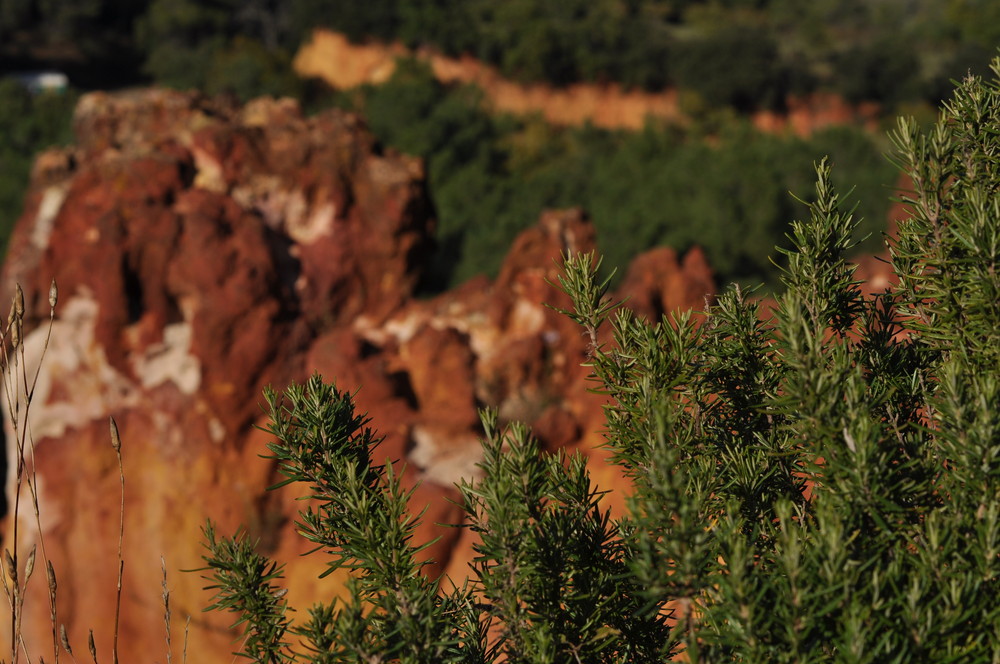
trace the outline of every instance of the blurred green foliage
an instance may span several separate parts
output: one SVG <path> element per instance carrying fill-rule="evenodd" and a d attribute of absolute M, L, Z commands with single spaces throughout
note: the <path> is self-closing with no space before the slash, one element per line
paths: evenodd
<path fill-rule="evenodd" d="M 903 101 L 937 101 L 950 90 L 949 79 L 962 77 L 972 63 L 980 73 L 1000 42 L 1000 11 L 992 0 L 621 0 L 374 0 L 363 4 L 325 0 L 297 0 L 292 32 L 301 35 L 310 27 L 326 26 L 343 32 L 353 39 L 399 40 L 411 47 L 430 45 L 449 55 L 471 54 L 498 67 L 506 76 L 523 81 L 544 81 L 558 85 L 582 81 L 612 81 L 653 90 L 672 84 L 696 92 L 712 105 L 742 108 L 781 108 L 788 96 L 819 90 L 837 92 L 853 100 L 875 100 L 892 107 Z"/>
<path fill-rule="evenodd" d="M 1000 5 L 990 0 L 620 0 L 265 0 L 5 0 L 0 6 L 0 72 L 7 58 L 54 58 L 67 66 L 90 62 L 88 75 L 118 81 L 147 76 L 160 84 L 233 92 L 242 98 L 262 94 L 299 94 L 298 83 L 287 73 L 291 55 L 315 27 L 330 27 L 356 39 L 398 40 L 412 47 L 431 46 L 448 55 L 469 54 L 496 65 L 506 76 L 525 81 L 545 81 L 558 85 L 581 81 L 612 81 L 653 90 L 676 84 L 694 90 L 712 105 L 779 108 L 788 96 L 822 89 L 840 93 L 852 99 L 873 99 L 890 105 L 913 100 L 937 101 L 972 64 L 980 73 L 1000 42 Z"/>
<path fill-rule="evenodd" d="M 0 80 L 0 257 L 5 253 L 7 241 L 14 224 L 21 213 L 32 163 L 37 152 L 51 146 L 70 143 L 72 137 L 71 126 L 71 115 L 76 102 L 76 95 L 73 91 L 51 92 L 33 95 L 21 84 L 14 80 Z"/>
<path fill-rule="evenodd" d="M 758 107 L 776 108 L 782 105 L 790 89 L 793 67 L 781 60 L 777 43 L 768 33 L 756 34 L 738 26 L 726 26 L 685 43 L 683 48 L 676 48 L 670 66 L 674 82 L 682 89 L 697 93 L 711 106 L 727 106 L 748 111 Z"/>
<path fill-rule="evenodd" d="M 490 115 L 483 108 L 476 88 L 448 88 L 435 81 L 425 66 L 404 59 L 388 84 L 367 88 L 351 98 L 384 144 L 427 159 L 430 191 L 437 209 L 439 248 L 433 262 L 431 290 L 453 285 L 479 273 L 495 274 L 515 234 L 535 223 L 543 208 L 581 206 L 590 213 L 597 227 L 599 244 L 609 264 L 624 265 L 637 253 L 664 243 L 683 251 L 696 243 L 704 247 L 721 281 L 776 284 L 777 270 L 768 258 L 799 208 L 791 193 L 808 196 L 812 163 L 824 155 L 832 156 L 838 187 L 853 189 L 865 205 L 857 212 L 867 220 L 861 231 L 873 237 L 866 248 L 877 249 L 897 172 L 881 155 L 880 147 L 869 134 L 854 128 L 830 129 L 808 139 L 760 134 L 738 119 L 686 130 L 650 125 L 642 132 L 614 132 L 588 127 L 573 129 L 553 127 L 540 119 Z"/>
<path fill-rule="evenodd" d="M 782 107 L 789 96 L 823 90 L 912 112 L 950 92 L 952 79 L 983 68 L 1000 40 L 1000 11 L 992 0 L 631 0 L 276 0 L 5 0 L 0 6 L 0 73 L 41 53 L 72 45 L 76 61 L 92 64 L 86 75 L 109 81 L 148 82 L 249 98 L 264 94 L 297 96 L 309 110 L 330 103 L 315 86 L 298 80 L 290 69 L 291 55 L 317 26 L 331 27 L 355 39 L 399 40 L 412 47 L 430 46 L 448 55 L 471 54 L 493 64 L 512 79 L 566 84 L 578 81 L 609 81 L 652 90 L 679 85 L 684 106 L 697 124 L 687 132 L 652 125 L 640 133 L 554 128 L 535 118 L 496 117 L 485 112 L 475 89 L 441 87 L 417 66 L 404 66 L 388 86 L 347 93 L 341 101 L 363 112 L 384 145 L 427 158 L 431 190 L 439 214 L 439 247 L 427 288 L 439 289 L 482 271 L 494 273 L 511 239 L 546 207 L 581 205 L 594 217 L 609 264 L 623 265 L 635 252 L 663 242 L 681 249 L 703 243 L 722 280 L 774 283 L 775 269 L 765 258 L 795 213 L 790 194 L 810 190 L 799 175 L 824 154 L 832 155 L 838 187 L 858 187 L 868 231 L 877 234 L 887 209 L 893 175 L 873 139 L 854 129 L 831 130 L 806 139 L 756 135 L 733 112 Z M 25 104 L 52 104 L 63 116 L 26 119 L 15 112 L 1 122 L 35 126 L 34 138 L 5 147 L 0 193 L 5 220 L 16 218 L 33 151 L 64 138 L 52 126 L 68 126 L 69 97 L 58 103 L 5 94 L 0 104 L 23 109 Z"/>
<path fill-rule="evenodd" d="M 152 0 L 145 14 L 136 22 L 135 33 L 137 45 L 146 53 L 144 69 L 159 84 L 181 88 L 198 88 L 210 94 L 228 93 L 245 100 L 262 95 L 299 95 L 301 82 L 291 69 L 291 51 L 281 43 L 286 36 L 284 13 L 271 3 L 263 1 L 221 0 L 206 2 L 199 0 Z"/>

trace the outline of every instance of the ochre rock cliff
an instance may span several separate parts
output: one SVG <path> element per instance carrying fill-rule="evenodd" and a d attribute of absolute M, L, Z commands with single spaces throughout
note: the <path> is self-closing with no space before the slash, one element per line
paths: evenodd
<path fill-rule="evenodd" d="M 33 373 L 46 341 L 51 279 L 59 284 L 59 304 L 30 411 L 44 546 L 58 577 L 58 616 L 78 654 L 84 653 L 91 628 L 101 659 L 110 661 L 117 567 L 119 475 L 107 428 L 112 415 L 121 432 L 125 482 L 123 591 L 119 647 L 122 661 L 166 661 L 160 558 L 168 569 L 175 659 L 190 615 L 188 653 L 192 662 L 232 661 L 231 616 L 201 612 L 209 597 L 198 574 L 181 571 L 201 566 L 201 527 L 210 516 L 223 534 L 245 524 L 264 552 L 287 563 L 289 600 L 301 608 L 340 591 L 337 577 L 318 580 L 323 554 L 301 557 L 307 544 L 294 533 L 295 491 L 266 492 L 276 476 L 273 464 L 259 457 L 269 437 L 252 425 L 263 423 L 261 390 L 320 373 L 351 392 L 385 439 L 379 454 L 406 463 L 406 482 L 421 483 L 413 498 L 416 510 L 427 506 L 423 536 L 443 538 L 426 552 L 440 572 L 462 577 L 469 552 L 462 530 L 433 525 L 460 522 L 453 482 L 473 474 L 479 457 L 477 408 L 495 406 L 503 419 L 528 421 L 548 448 L 575 446 L 599 460 L 600 398 L 587 392 L 586 341 L 574 324 L 543 304 L 569 305 L 553 286 L 560 252 L 595 248 L 594 230 L 580 211 L 550 212 L 517 239 L 496 281 L 480 278 L 432 299 L 413 298 L 433 236 L 433 220 L 419 160 L 382 152 L 356 116 L 332 111 L 307 119 L 292 101 L 261 99 L 242 107 L 185 92 L 139 91 L 116 95 L 94 94 L 82 98 L 75 118 L 77 145 L 39 157 L 23 216 L 15 229 L 1 282 L 5 294 L 20 282 L 26 295 L 25 366 Z M 650 318 L 677 307 L 701 307 L 714 288 L 710 269 L 697 249 L 682 257 L 662 248 L 636 260 L 623 285 L 637 310 Z M 51 628 L 43 574 L 35 571 L 22 619 L 26 649 L 33 657 L 51 659 Z M 23 486 L 17 547 L 21 561 L 40 536 Z M 13 504 L 12 435 L 7 421 L 8 505 Z M 594 477 L 607 489 L 619 482 L 612 469 L 598 465 Z M 3 546 L 12 547 L 13 519 L 7 514 Z"/>

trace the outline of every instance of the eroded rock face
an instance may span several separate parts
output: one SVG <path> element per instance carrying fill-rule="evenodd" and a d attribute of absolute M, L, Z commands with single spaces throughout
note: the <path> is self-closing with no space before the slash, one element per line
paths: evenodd
<path fill-rule="evenodd" d="M 551 212 L 518 238 L 495 283 L 481 277 L 428 301 L 413 298 L 434 228 L 419 160 L 380 153 L 357 117 L 332 111 L 307 120 L 290 100 L 258 100 L 242 107 L 188 93 L 148 91 L 83 97 L 76 115 L 77 146 L 40 157 L 3 274 L 3 293 L 22 283 L 27 303 L 25 366 L 34 372 L 47 334 L 49 282 L 56 278 L 61 298 L 31 408 L 44 545 L 59 578 L 59 618 L 76 648 L 85 648 L 89 628 L 104 659 L 111 650 L 119 511 L 119 474 L 108 432 L 108 416 L 116 418 L 123 442 L 125 486 L 125 570 L 120 645 L 122 661 L 164 660 L 160 557 L 168 568 L 175 650 L 190 614 L 189 649 L 201 661 L 231 661 L 231 617 L 201 611 L 209 597 L 198 574 L 179 572 L 201 566 L 201 527 L 210 516 L 226 534 L 245 523 L 264 551 L 286 562 L 290 602 L 301 608 L 338 593 L 338 578 L 317 579 L 323 556 L 300 557 L 310 546 L 294 533 L 295 493 L 265 491 L 275 479 L 274 466 L 265 459 L 261 390 L 320 373 L 351 392 L 385 439 L 378 454 L 406 463 L 406 482 L 423 482 L 413 498 L 415 510 L 429 506 L 421 536 L 443 538 L 423 554 L 436 560 L 436 571 L 462 576 L 469 553 L 461 529 L 435 527 L 461 519 L 453 483 L 476 472 L 480 407 L 495 407 L 503 418 L 527 421 L 547 447 L 590 447 L 600 440 L 600 398 L 587 392 L 587 341 L 575 324 L 543 304 L 567 307 L 566 297 L 553 287 L 561 251 L 594 249 L 594 229 L 580 211 Z M 628 292 L 650 317 L 677 306 L 700 306 L 714 285 L 703 257 L 694 250 L 682 259 L 666 249 L 642 257 L 627 282 Z M 43 577 L 36 572 L 22 620 L 28 652 L 50 658 L 51 634 Z M 22 559 L 39 537 L 23 486 L 18 548 Z M 599 470 L 594 475 L 610 489 L 617 477 Z M 8 516 L 4 546 L 10 546 L 13 524 Z M 9 477 L 7 497 L 17 490 Z"/>

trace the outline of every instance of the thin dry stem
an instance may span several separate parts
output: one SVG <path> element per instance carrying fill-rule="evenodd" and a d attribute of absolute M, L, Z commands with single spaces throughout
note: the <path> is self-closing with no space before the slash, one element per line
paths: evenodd
<path fill-rule="evenodd" d="M 18 620 L 18 601 L 19 589 L 16 577 L 16 555 L 18 540 L 18 519 L 21 487 L 23 482 L 24 442 L 19 420 L 20 412 L 20 398 L 19 383 L 16 376 L 17 364 L 17 350 L 20 345 L 20 319 L 16 313 L 16 294 L 9 313 L 4 337 L 11 338 L 11 350 L 14 360 L 13 370 L 4 372 L 4 389 L 15 438 L 14 443 L 18 451 L 16 462 L 14 501 L 11 544 L 15 550 L 13 555 L 6 549 L 4 559 L 4 588 L 11 608 L 10 627 L 11 659 L 12 664 L 17 664 L 19 635 Z M 2 346 L 4 366 L 11 368 L 11 356 L 8 352 L 6 342 Z"/>
<path fill-rule="evenodd" d="M 187 656 L 188 636 L 191 619 L 190 615 L 186 619 L 184 634 L 182 656 L 182 664 L 186 664 Z"/>
<path fill-rule="evenodd" d="M 121 448 L 121 441 L 117 425 L 112 416 L 110 422 L 111 441 L 117 457 L 120 481 L 120 519 L 118 545 L 118 567 L 114 629 L 112 658 L 113 664 L 119 664 L 118 646 L 122 587 L 123 571 L 124 567 L 123 556 L 124 514 L 125 480 L 123 468 Z"/>
<path fill-rule="evenodd" d="M 47 329 L 46 338 L 43 349 L 47 350 L 51 337 L 55 313 L 55 307 L 58 297 L 58 290 L 55 280 L 53 280 L 50 287 L 49 293 L 50 313 L 49 324 Z M 35 374 L 33 378 L 30 390 L 27 392 L 29 401 L 32 397 L 41 371 L 42 364 L 40 361 L 36 368 Z"/>
<path fill-rule="evenodd" d="M 161 555 L 162 583 L 162 596 L 164 607 L 165 638 L 166 642 L 166 652 L 167 664 L 172 664 L 171 629 L 170 623 L 171 621 L 170 594 L 167 584 L 167 571 L 164 558 Z"/>
<path fill-rule="evenodd" d="M 49 346 L 54 319 L 54 310 L 57 299 L 57 288 L 54 282 L 50 288 L 50 317 L 46 336 L 30 388 L 28 384 L 28 374 L 23 326 L 26 311 L 24 293 L 20 285 L 16 285 L 6 327 L 2 332 L 0 347 L 4 368 L 4 391 L 13 431 L 16 454 L 13 508 L 11 512 L 12 528 L 9 551 L 6 557 L 6 573 L 3 577 L 4 590 L 11 608 L 11 663 L 18 664 L 19 652 L 23 652 L 26 662 L 30 660 L 21 630 L 24 603 L 26 599 L 26 588 L 34 569 L 38 549 L 45 561 L 49 585 L 50 614 L 52 619 L 53 649 L 57 664 L 59 655 L 55 606 L 55 591 L 54 574 L 47 556 L 40 522 L 35 465 L 35 448 L 31 431 L 29 415 L 42 362 Z M 29 490 L 37 528 L 37 542 L 32 547 L 24 566 L 23 582 L 18 582 L 21 498 L 25 484 Z M 29 452 L 32 462 L 29 470 L 27 460 Z M 6 342 L 8 337 L 11 344 L 9 351 Z"/>

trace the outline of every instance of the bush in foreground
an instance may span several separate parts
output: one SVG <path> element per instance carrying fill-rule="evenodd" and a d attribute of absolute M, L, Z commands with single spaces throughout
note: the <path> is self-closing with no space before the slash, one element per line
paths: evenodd
<path fill-rule="evenodd" d="M 301 534 L 330 556 L 330 567 L 354 570 L 346 601 L 312 608 L 306 620 L 293 625 L 279 587 L 280 567 L 258 555 L 245 537 L 220 538 L 208 527 L 206 559 L 217 608 L 237 611 L 247 631 L 245 654 L 258 662 L 661 662 L 682 652 L 690 662 L 998 662 L 1000 652 L 1000 373 L 1000 84 L 971 79 L 962 82 L 931 133 L 922 136 L 912 122 L 901 121 L 894 137 L 898 160 L 915 184 L 891 254 L 900 282 L 894 293 L 864 298 L 846 260 L 856 222 L 840 205 L 825 162 L 820 165 L 809 221 L 794 223 L 783 295 L 771 320 L 737 288 L 722 295 L 699 326 L 688 313 L 651 325 L 606 302 L 591 256 L 570 257 L 563 284 L 576 306 L 569 314 L 591 333 L 593 374 L 609 397 L 606 440 L 634 485 L 628 517 L 611 518 L 580 457 L 543 454 L 524 427 L 486 414 L 482 479 L 461 484 L 468 526 L 482 538 L 466 585 L 448 589 L 421 573 L 413 531 L 419 517 L 407 514 L 397 471 L 372 460 L 377 437 L 355 411 L 351 396 L 315 378 L 280 395 L 270 393 L 272 454 L 288 482 L 306 482 L 313 496 L 299 518 Z M 598 346 L 596 329 L 609 321 L 615 343 Z"/>

